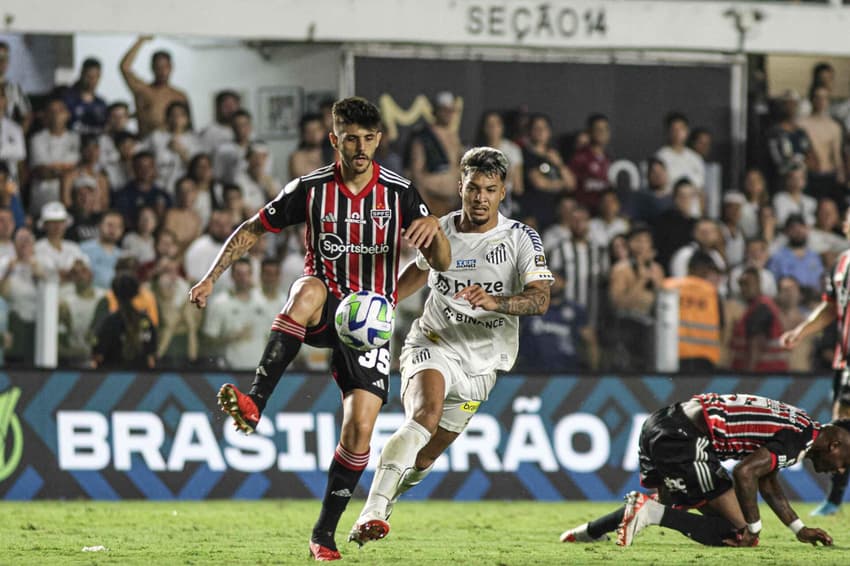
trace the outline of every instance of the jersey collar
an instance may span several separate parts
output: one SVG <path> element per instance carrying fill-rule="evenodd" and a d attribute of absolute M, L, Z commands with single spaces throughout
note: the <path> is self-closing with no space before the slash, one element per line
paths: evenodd
<path fill-rule="evenodd" d="M 341 176 L 341 165 L 338 160 L 334 165 L 334 174 L 335 180 L 341 192 L 347 197 L 352 200 L 358 200 L 364 198 L 370 193 L 377 183 L 380 169 L 380 165 L 374 160 L 372 161 L 373 173 L 372 177 L 365 187 L 358 193 L 354 194 L 344 183 Z"/>

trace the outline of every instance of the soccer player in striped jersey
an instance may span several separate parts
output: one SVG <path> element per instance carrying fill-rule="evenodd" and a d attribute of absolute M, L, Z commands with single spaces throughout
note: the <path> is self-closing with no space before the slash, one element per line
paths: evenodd
<path fill-rule="evenodd" d="M 467 150 L 461 161 L 460 195 L 463 209 L 443 216 L 440 222 L 450 242 L 454 259 L 451 268 L 440 273 L 430 267 L 421 253 L 404 271 L 399 281 L 401 297 L 409 296 L 428 282 L 431 290 L 422 315 L 413 323 L 401 353 L 401 395 L 407 420 L 384 445 L 366 503 L 348 539 L 361 545 L 388 535 L 390 510 L 400 494 L 423 480 L 438 457 L 463 431 L 496 382 L 497 372 L 511 370 L 517 356 L 519 317 L 545 314 L 548 308 L 553 275 L 548 268 L 541 239 L 532 228 L 499 215 L 499 205 L 506 195 L 505 181 L 509 165 L 506 156 L 496 148 L 480 147 Z"/>
<path fill-rule="evenodd" d="M 626 505 L 608 515 L 566 531 L 561 536 L 561 542 L 597 542 L 609 539 L 607 533 L 617 531 L 617 545 L 630 546 L 635 535 L 649 525 L 659 525 L 673 529 L 705 545 L 756 546 L 762 526 L 757 499 L 759 494 L 800 542 L 831 545 L 833 540 L 824 530 L 806 527 L 790 506 L 778 479 L 778 472 L 807 457 L 817 473 L 829 473 L 850 468 L 850 419 L 823 425 L 813 420 L 801 409 L 778 401 L 748 394 L 720 395 L 707 392 L 650 414 L 642 428 L 639 441 L 640 480 L 644 487 L 658 490 L 658 500 L 636 491 L 626 495 Z M 730 477 L 720 462 L 729 459 L 740 461 Z M 687 513 L 687 508 L 698 508 L 704 516 Z"/>
<path fill-rule="evenodd" d="M 822 302 L 815 309 L 806 320 L 793 329 L 783 334 L 780 340 L 786 347 L 792 348 L 809 336 L 819 333 L 835 321 L 837 325 L 837 338 L 833 363 L 834 374 L 833 383 L 833 418 L 850 418 L 850 367 L 847 362 L 850 357 L 850 249 L 838 256 L 836 264 L 826 282 L 826 288 Z M 843 500 L 850 476 L 850 470 L 832 475 L 830 491 L 826 499 L 819 507 L 812 511 L 812 516 L 836 514 Z M 846 238 L 850 239 L 850 209 L 847 210 L 842 228 Z"/>
<path fill-rule="evenodd" d="M 381 139 L 379 109 L 364 99 L 355 97 L 337 101 L 333 107 L 334 129 L 329 138 L 339 155 L 339 161 L 290 182 L 276 197 L 230 235 L 206 275 L 190 290 L 190 300 L 203 309 L 217 279 L 237 259 L 245 254 L 265 231 L 277 232 L 287 226 L 306 222 L 306 252 L 304 275 L 292 285 L 287 301 L 273 323 L 270 336 L 250 391 L 245 395 L 232 384 L 224 384 L 218 394 L 219 404 L 233 419 L 237 429 L 251 434 L 258 426 L 263 409 L 287 366 L 291 363 L 303 343 L 332 349 L 332 373 L 343 394 L 343 417 L 340 440 L 330 467 L 321 513 L 312 533 L 309 550 L 314 559 L 325 561 L 341 559 L 334 540 L 337 524 L 369 459 L 369 443 L 378 413 L 388 396 L 390 357 L 388 346 L 363 353 L 343 345 L 336 334 L 333 317 L 339 303 L 346 295 L 363 289 L 379 293 L 396 303 L 398 266 L 403 239 L 419 250 L 430 266 L 437 270 L 448 269 L 452 251 L 436 217 L 432 216 L 414 186 L 400 175 L 381 167 L 372 159 Z"/>

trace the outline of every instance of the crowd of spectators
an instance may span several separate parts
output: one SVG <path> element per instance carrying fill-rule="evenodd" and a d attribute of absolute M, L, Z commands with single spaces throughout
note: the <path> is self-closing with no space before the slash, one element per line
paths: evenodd
<path fill-rule="evenodd" d="M 58 89 L 34 109 L 26 93 L 6 75 L 11 50 L 0 42 L 0 328 L 5 364 L 32 364 L 39 280 L 54 276 L 60 282 L 59 355 L 63 366 L 148 368 L 195 366 L 252 369 L 260 357 L 274 313 L 284 304 L 288 287 L 303 268 L 304 232 L 298 227 L 267 236 L 219 280 L 210 308 L 199 312 L 186 302 L 189 287 L 203 275 L 231 230 L 278 193 L 287 179 L 273 178 L 272 159 L 285 159 L 291 177 L 305 174 L 335 158 L 328 141 L 330 104 L 301 118 L 301 145 L 290 155 L 273 156 L 267 145 L 253 136 L 252 117 L 234 90 L 217 93 L 213 122 L 196 128 L 188 94 L 170 83 L 173 63 L 170 53 L 156 50 L 151 59 L 152 83 L 135 75 L 136 57 L 149 38 L 141 37 L 127 52 L 119 67 L 134 101 L 105 101 L 97 92 L 103 70 L 97 58 L 86 59 L 75 84 Z M 397 145 L 384 144 L 376 159 L 412 179 L 436 215 L 458 208 L 459 157 L 468 145 L 486 144 L 503 150 L 511 162 L 502 212 L 538 229 L 556 279 L 548 315 L 523 320 L 519 371 L 653 370 L 655 307 L 660 291 L 691 275 L 709 283 L 718 305 L 717 350 L 701 368 L 760 369 L 759 364 L 740 356 L 741 343 L 797 324 L 820 296 L 824 278 L 848 243 L 842 232 L 842 215 L 848 207 L 850 100 L 833 100 L 834 70 L 824 63 L 815 68 L 806 100 L 789 91 L 774 101 L 773 121 L 747 171 L 740 191 L 724 191 L 720 216 L 712 219 L 707 201 L 707 168 L 713 162 L 711 129 L 690 124 L 687 115 L 671 111 L 666 118 L 663 144 L 649 135 L 637 191 L 608 174 L 617 157 L 609 149 L 617 128 L 602 112 L 589 115 L 584 130 L 570 133 L 570 144 L 558 144 L 559 128 L 547 115 L 522 112 L 483 111 L 475 139 L 462 140 L 456 126 L 461 105 L 453 93 L 441 92 L 432 100 L 433 118 L 412 129 Z M 831 337 L 825 336 L 794 352 L 788 361 L 792 370 L 809 371 L 828 366 Z M 327 354 L 305 347 L 297 362 L 303 369 L 326 367 Z M 398 315 L 397 339 L 421 306 L 421 298 L 401 304 Z"/>

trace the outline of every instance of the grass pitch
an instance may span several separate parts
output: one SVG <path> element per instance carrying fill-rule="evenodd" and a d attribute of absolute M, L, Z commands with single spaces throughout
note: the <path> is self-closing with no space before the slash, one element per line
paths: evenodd
<path fill-rule="evenodd" d="M 585 545 L 562 544 L 557 540 L 562 531 L 612 510 L 618 503 L 501 503 L 401 502 L 396 508 L 389 538 L 366 545 L 361 551 L 344 541 L 363 501 L 355 499 L 342 520 L 337 539 L 346 564 L 473 564 L 477 565 L 576 564 L 722 564 L 850 565 L 850 514 L 815 520 L 807 516 L 812 505 L 794 506 L 808 525 L 826 529 L 835 538 L 834 548 L 813 547 L 799 543 L 766 507 L 762 509 L 764 528 L 761 546 L 752 549 L 708 548 L 699 545 L 670 530 L 651 527 L 641 534 L 631 548 L 619 548 L 612 543 Z M 317 501 L 276 501 L 156 502 L 50 502 L 0 503 L 0 564 L 308 564 L 307 537 L 320 506 Z M 101 545 L 109 550 L 84 553 L 81 548 Z"/>

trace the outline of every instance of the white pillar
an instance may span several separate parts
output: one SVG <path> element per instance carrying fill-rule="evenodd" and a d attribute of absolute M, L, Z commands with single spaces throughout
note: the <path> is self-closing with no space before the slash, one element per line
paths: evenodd
<path fill-rule="evenodd" d="M 37 285 L 38 299 L 38 308 L 36 316 L 35 345 L 35 356 L 34 363 L 35 367 L 52 368 L 57 367 L 58 353 L 58 321 L 59 299 L 59 282 L 57 277 L 48 277 L 40 280 Z"/>
<path fill-rule="evenodd" d="M 679 291 L 662 289 L 658 294 L 656 304 L 655 345 L 655 356 L 656 370 L 660 373 L 675 373 L 679 370 L 678 347 L 679 301 Z"/>

